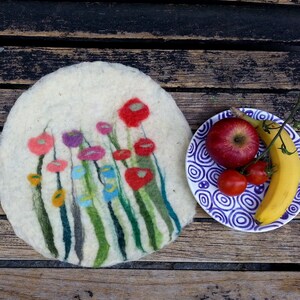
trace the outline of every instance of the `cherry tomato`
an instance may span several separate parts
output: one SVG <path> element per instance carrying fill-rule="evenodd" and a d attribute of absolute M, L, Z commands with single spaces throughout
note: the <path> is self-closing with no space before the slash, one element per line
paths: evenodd
<path fill-rule="evenodd" d="M 229 169 L 224 171 L 219 175 L 218 182 L 217 182 L 219 190 L 223 193 L 229 196 L 236 196 L 240 194 L 245 191 L 247 184 L 247 182 L 246 177 L 237 171 L 235 170 Z"/>
<path fill-rule="evenodd" d="M 268 169 L 268 163 L 264 161 L 260 161 L 260 160 L 246 168 L 245 173 L 246 177 L 248 182 L 255 185 L 259 185 L 262 184 L 268 180 L 269 178 L 267 171 Z"/>

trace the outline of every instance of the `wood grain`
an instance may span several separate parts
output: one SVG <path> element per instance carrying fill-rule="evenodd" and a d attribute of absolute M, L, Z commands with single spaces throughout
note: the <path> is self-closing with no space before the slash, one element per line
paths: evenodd
<path fill-rule="evenodd" d="M 300 273 L 286 272 L 277 273 L 267 272 L 217 272 L 146 270 L 84 270 L 32 269 L 0 269 L 0 298 L 5 299 L 46 299 L 79 299 L 83 300 L 90 299 L 181 299 L 265 299 L 280 300 L 299 299 Z"/>
<path fill-rule="evenodd" d="M 5 36 L 50 38 L 77 39 L 98 39 L 102 40 L 119 38 L 126 39 L 151 39 L 164 41 L 173 40 L 229 41 L 299 42 L 300 34 L 298 30 L 292 30 L 300 27 L 299 9 L 295 6 L 279 6 L 275 5 L 261 6 L 246 4 L 241 6 L 218 3 L 206 4 L 180 4 L 122 3 L 81 2 L 66 1 L 62 2 L 52 1 L 0 1 L 0 35 Z"/>
<path fill-rule="evenodd" d="M 158 252 L 145 257 L 140 261 L 158 262 L 211 262 L 264 263 L 300 263 L 300 246 L 298 240 L 300 225 L 300 221 L 292 221 L 286 225 L 276 230 L 266 233 L 246 233 L 232 230 L 212 220 L 210 221 L 194 222 L 186 227 L 176 241 Z M 14 234 L 11 226 L 7 220 L 0 220 L 0 259 L 11 260 L 43 260 L 44 258 Z"/>
<path fill-rule="evenodd" d="M 300 89 L 300 52 L 275 52 L 253 51 L 224 51 L 184 50 L 115 49 L 47 48 L 4 47 L 0 55 L 0 63 L 2 67 L 0 77 L 0 84 L 31 84 L 43 76 L 61 67 L 81 62 L 101 60 L 111 62 L 122 63 L 139 69 L 159 82 L 162 86 L 170 88 L 222 88 L 265 89 Z"/>

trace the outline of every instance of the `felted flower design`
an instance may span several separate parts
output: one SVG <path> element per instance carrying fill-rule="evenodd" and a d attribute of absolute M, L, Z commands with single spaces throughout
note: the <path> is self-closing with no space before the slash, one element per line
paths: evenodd
<path fill-rule="evenodd" d="M 114 169 L 111 165 L 106 165 L 100 168 L 100 170 L 101 174 L 106 178 L 114 178 L 116 177 Z"/>
<path fill-rule="evenodd" d="M 41 183 L 42 177 L 41 175 L 34 173 L 30 173 L 27 177 L 27 178 L 31 185 L 35 187 Z"/>
<path fill-rule="evenodd" d="M 83 178 L 83 177 L 86 173 L 86 171 L 84 167 L 80 165 L 79 166 L 75 166 L 72 168 L 71 175 L 73 179 L 79 179 Z"/>
<path fill-rule="evenodd" d="M 155 148 L 155 144 L 151 139 L 145 138 L 141 138 L 134 144 L 134 148 L 137 155 L 142 156 L 148 156 L 152 154 L 154 152 Z"/>
<path fill-rule="evenodd" d="M 32 138 L 29 139 L 28 143 L 28 147 L 31 152 L 37 155 L 44 155 L 50 151 L 54 144 L 54 137 L 45 132 L 42 133 L 42 134 L 36 137 Z"/>
<path fill-rule="evenodd" d="M 146 119 L 149 116 L 150 112 L 148 106 L 141 101 L 141 100 L 137 98 L 133 98 L 133 99 L 128 100 L 124 105 L 118 112 L 119 113 L 119 117 L 123 120 L 128 127 L 138 127 L 142 121 Z"/>
<path fill-rule="evenodd" d="M 60 207 L 64 204 L 65 198 L 66 193 L 64 189 L 59 189 L 53 194 L 52 199 L 52 204 L 56 207 Z"/>
<path fill-rule="evenodd" d="M 82 150 L 78 155 L 78 158 L 81 160 L 87 160 L 96 161 L 102 159 L 105 155 L 105 149 L 100 146 L 92 146 Z"/>
<path fill-rule="evenodd" d="M 96 125 L 96 130 L 97 128 L 98 132 L 104 135 L 110 134 L 112 132 L 113 128 L 109 123 L 105 122 L 98 122 Z"/>
<path fill-rule="evenodd" d="M 131 157 L 131 151 L 128 149 L 119 149 L 121 150 L 117 150 L 112 153 L 113 158 L 118 161 L 119 160 L 125 160 Z"/>
<path fill-rule="evenodd" d="M 153 178 L 154 177 L 152 172 L 151 170 L 147 168 L 142 168 L 134 167 L 126 170 L 125 175 L 125 177 L 126 181 L 131 188 L 136 191 L 137 190 L 138 190 L 149 183 Z"/>
<path fill-rule="evenodd" d="M 67 147 L 71 148 L 75 148 L 81 145 L 83 141 L 83 135 L 80 131 L 76 130 L 72 130 L 72 131 L 64 133 L 63 132 L 62 138 L 63 142 Z"/>
<path fill-rule="evenodd" d="M 52 172 L 56 172 L 54 173 L 65 171 L 63 170 L 67 167 L 68 163 L 67 161 L 58 159 L 56 160 L 51 161 L 53 162 L 48 163 L 47 167 L 47 171 Z"/>

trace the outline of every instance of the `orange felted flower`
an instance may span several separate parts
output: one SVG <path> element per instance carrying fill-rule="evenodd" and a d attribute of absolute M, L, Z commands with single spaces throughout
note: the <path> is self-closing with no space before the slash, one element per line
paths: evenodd
<path fill-rule="evenodd" d="M 53 194 L 52 199 L 52 204 L 56 207 L 61 207 L 64 203 L 65 199 L 65 195 L 66 193 L 64 189 L 59 189 Z"/>
<path fill-rule="evenodd" d="M 31 185 L 35 187 L 41 183 L 42 177 L 43 176 L 34 173 L 30 173 L 27 177 L 27 178 Z"/>

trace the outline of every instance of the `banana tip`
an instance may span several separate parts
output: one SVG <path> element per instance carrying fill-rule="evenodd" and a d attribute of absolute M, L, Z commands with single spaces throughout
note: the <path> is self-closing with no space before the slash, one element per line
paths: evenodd
<path fill-rule="evenodd" d="M 254 222 L 259 226 L 263 223 L 259 221 L 255 219 L 254 218 Z"/>

